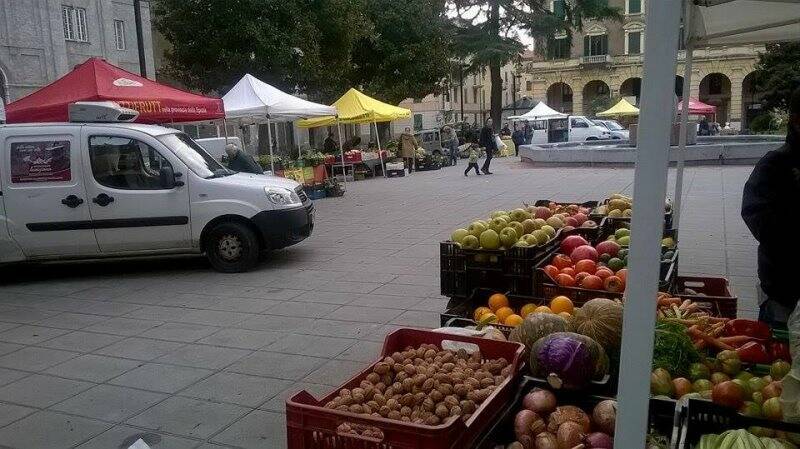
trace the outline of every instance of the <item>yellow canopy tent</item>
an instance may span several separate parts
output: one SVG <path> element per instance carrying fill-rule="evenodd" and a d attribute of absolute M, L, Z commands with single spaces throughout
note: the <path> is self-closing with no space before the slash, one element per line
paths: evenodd
<path fill-rule="evenodd" d="M 624 99 L 623 99 L 608 110 L 598 113 L 597 116 L 602 117 L 636 116 L 640 115 L 639 114 L 639 109 Z"/>
<path fill-rule="evenodd" d="M 337 108 L 338 116 L 326 116 L 300 120 L 296 123 L 299 127 L 310 128 L 336 124 L 338 129 L 339 123 L 352 124 L 374 123 L 375 129 L 382 170 L 386 177 L 377 125 L 378 122 L 386 122 L 410 117 L 412 112 L 408 109 L 397 107 L 372 98 L 353 88 L 351 88 L 332 105 Z M 340 141 L 342 135 L 339 130 Z"/>

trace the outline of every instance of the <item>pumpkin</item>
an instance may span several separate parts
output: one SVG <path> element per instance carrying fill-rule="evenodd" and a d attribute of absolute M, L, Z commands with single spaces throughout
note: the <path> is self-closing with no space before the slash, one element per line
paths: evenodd
<path fill-rule="evenodd" d="M 536 313 L 532 313 L 527 316 L 521 324 L 517 326 L 510 332 L 509 341 L 521 343 L 529 349 L 541 338 L 556 332 L 565 332 L 569 330 L 569 326 L 566 320 L 562 317 L 554 314 Z"/>
<path fill-rule="evenodd" d="M 589 301 L 576 311 L 571 323 L 573 331 L 577 333 L 591 338 L 603 346 L 605 350 L 615 352 L 619 350 L 621 343 L 623 312 L 623 308 L 621 304 L 613 300 L 602 298 L 597 298 Z"/>

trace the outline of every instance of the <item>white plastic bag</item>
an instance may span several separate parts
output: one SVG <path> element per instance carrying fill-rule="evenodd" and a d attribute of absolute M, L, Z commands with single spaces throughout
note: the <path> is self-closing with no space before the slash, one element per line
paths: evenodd
<path fill-rule="evenodd" d="M 788 422 L 800 422 L 800 303 L 789 316 L 787 323 L 789 334 L 790 353 L 792 358 L 792 362 L 790 372 L 782 379 L 782 393 L 780 397 L 780 401 L 783 413 L 783 419 Z"/>
<path fill-rule="evenodd" d="M 507 149 L 507 145 L 503 142 L 499 135 L 494 135 L 494 137 L 496 145 L 498 151 L 503 151 Z"/>

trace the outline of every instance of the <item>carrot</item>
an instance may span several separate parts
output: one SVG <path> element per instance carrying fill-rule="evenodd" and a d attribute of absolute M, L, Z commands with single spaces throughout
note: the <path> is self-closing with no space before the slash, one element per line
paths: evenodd
<path fill-rule="evenodd" d="M 688 308 L 692 303 L 692 301 L 688 299 L 686 299 L 679 305 L 679 309 L 682 310 L 687 310 Z"/>
<path fill-rule="evenodd" d="M 690 329 L 689 334 L 690 336 L 700 338 L 709 345 L 717 349 L 722 350 L 733 350 L 734 347 L 722 342 L 715 338 L 711 336 L 697 330 L 691 331 Z"/>
<path fill-rule="evenodd" d="M 706 342 L 701 339 L 702 340 L 696 340 L 694 343 L 695 348 L 699 350 L 705 349 L 706 345 Z"/>
<path fill-rule="evenodd" d="M 719 341 L 732 345 L 738 346 L 748 342 L 752 340 L 756 340 L 755 338 L 748 336 L 742 335 L 733 336 L 723 337 L 718 338 Z"/>

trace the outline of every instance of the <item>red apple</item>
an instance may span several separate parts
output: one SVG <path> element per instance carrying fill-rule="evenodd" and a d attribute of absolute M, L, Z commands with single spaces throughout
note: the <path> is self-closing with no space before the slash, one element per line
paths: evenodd
<path fill-rule="evenodd" d="M 616 257 L 620 249 L 620 245 L 613 241 L 607 240 L 597 244 L 596 248 L 599 254 L 608 254 L 612 257 Z"/>
<path fill-rule="evenodd" d="M 578 226 L 582 225 L 584 222 L 588 220 L 588 216 L 582 212 L 580 212 L 572 216 L 578 221 Z"/>
<path fill-rule="evenodd" d="M 565 238 L 561 243 L 560 248 L 560 253 L 571 255 L 572 253 L 577 247 L 587 245 L 589 244 L 586 239 L 579 235 L 570 235 Z"/>
<path fill-rule="evenodd" d="M 547 219 L 548 218 L 552 216 L 552 212 L 549 208 L 545 207 L 537 207 L 535 213 L 535 218 Z"/>
<path fill-rule="evenodd" d="M 573 217 L 569 216 L 565 218 L 564 222 L 566 226 L 570 226 L 575 227 L 579 226 L 579 224 L 577 220 Z"/>

